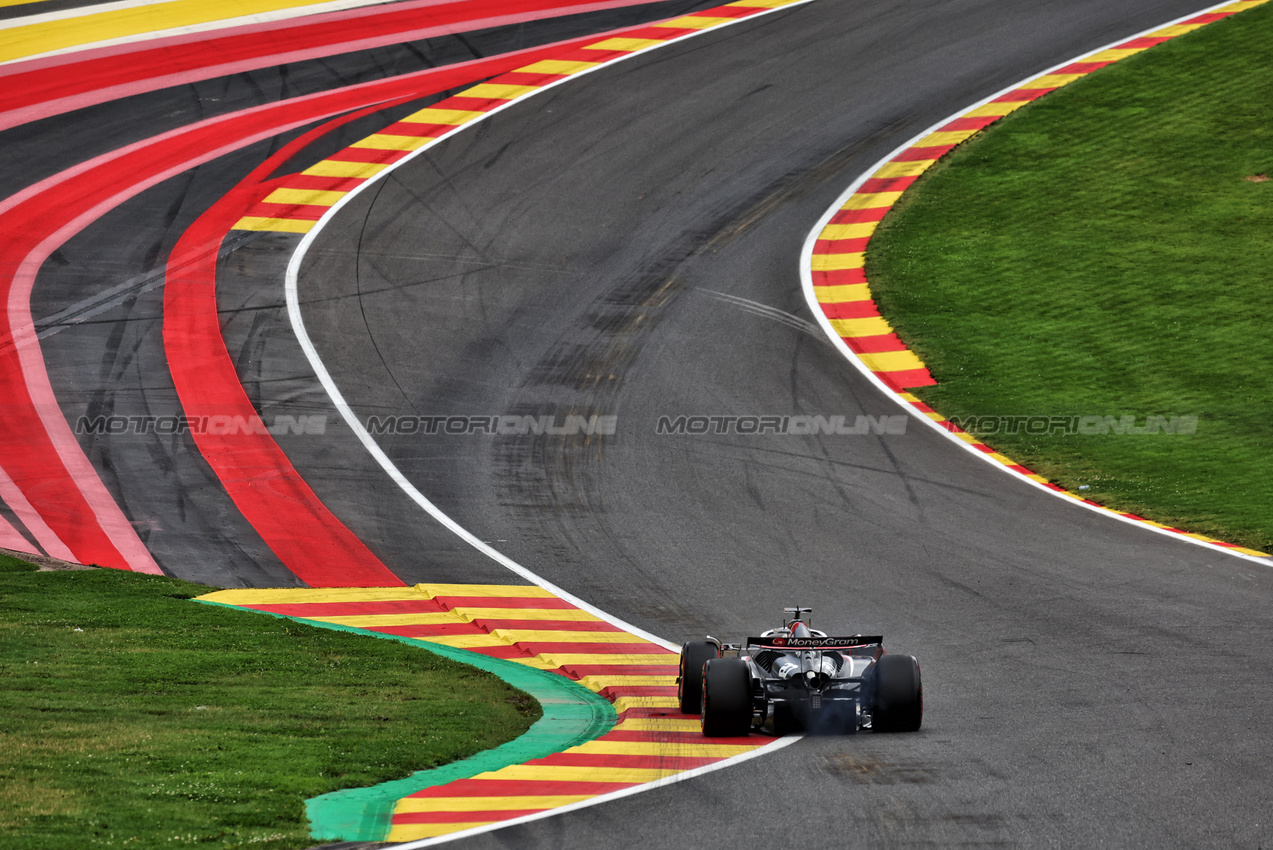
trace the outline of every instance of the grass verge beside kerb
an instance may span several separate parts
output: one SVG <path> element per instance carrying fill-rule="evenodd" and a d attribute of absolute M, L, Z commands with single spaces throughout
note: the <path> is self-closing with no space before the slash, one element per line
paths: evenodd
<path fill-rule="evenodd" d="M 535 701 L 486 673 L 406 645 L 188 601 L 210 589 L 186 582 L 109 570 L 42 572 L 14 558 L 0 555 L 0 848 L 63 850 L 68 847 L 181 846 L 300 848 L 311 846 L 304 801 L 336 789 L 372 785 L 482 752 L 523 734 L 541 714 Z"/>
<path fill-rule="evenodd" d="M 1273 3 L 1223 20 L 1095 72 L 1005 118 L 936 165 L 901 198 L 868 246 L 867 273 L 879 308 L 940 383 L 914 393 L 947 417 L 1132 417 L 1139 428 L 1152 416 L 1198 417 L 1195 433 L 1024 433 L 1003 422 L 974 434 L 1013 459 L 1068 489 L 1111 507 L 1259 550 L 1273 549 L 1273 429 L 1269 421 L 1273 382 L 1273 335 L 1267 331 L 1273 303 L 1273 168 Z"/>

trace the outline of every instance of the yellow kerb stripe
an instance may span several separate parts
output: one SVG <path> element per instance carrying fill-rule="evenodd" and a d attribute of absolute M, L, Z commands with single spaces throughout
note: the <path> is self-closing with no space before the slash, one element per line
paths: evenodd
<path fill-rule="evenodd" d="M 1059 87 L 1067 84 L 1086 75 L 1087 74 L 1052 74 L 1042 76 L 1031 81 L 1021 88 L 1031 89 Z"/>
<path fill-rule="evenodd" d="M 387 164 L 359 162 L 352 162 L 333 160 L 323 160 L 306 169 L 301 174 L 315 176 L 357 178 L 368 178 L 377 174 L 386 168 Z"/>
<path fill-rule="evenodd" d="M 618 755 L 645 755 L 675 757 L 714 757 L 725 758 L 751 751 L 764 744 L 759 739 L 755 745 L 730 745 L 694 742 L 678 743 L 659 741 L 642 741 L 638 742 L 595 740 L 566 750 L 570 753 Z"/>
<path fill-rule="evenodd" d="M 673 768 L 642 768 L 586 767 L 551 765 L 511 765 L 500 770 L 478 774 L 475 779 L 489 779 L 522 781 L 643 783 L 680 773 L 683 769 Z"/>
<path fill-rule="evenodd" d="M 332 206 L 343 198 L 348 193 L 339 191 L 330 191 L 283 188 L 273 190 L 263 201 L 266 203 L 327 206 Z"/>
<path fill-rule="evenodd" d="M 847 319 L 831 319 L 830 322 L 834 330 L 842 337 L 854 337 L 883 335 L 892 333 L 893 329 L 883 317 L 870 317 L 869 318 Z"/>
<path fill-rule="evenodd" d="M 635 731 L 690 732 L 697 732 L 701 730 L 700 719 L 679 718 L 634 717 L 622 721 L 614 727 L 616 730 Z"/>
<path fill-rule="evenodd" d="M 595 67 L 598 63 L 582 61 L 574 61 L 546 59 L 518 69 L 516 73 L 561 75 L 570 75 L 589 68 Z"/>
<path fill-rule="evenodd" d="M 390 842 L 397 843 L 417 840 L 445 835 L 455 832 L 485 825 L 493 821 L 476 821 L 474 822 L 411 824 L 394 824 L 385 839 Z"/>
<path fill-rule="evenodd" d="M 1191 24 L 1180 24 L 1167 27 L 1151 33 L 1147 37 L 1160 38 L 1173 38 L 1187 33 L 1206 25 L 1201 23 L 1193 23 Z"/>
<path fill-rule="evenodd" d="M 535 86 L 483 83 L 461 92 L 462 97 L 510 100 L 539 89 Z"/>
<path fill-rule="evenodd" d="M 968 112 L 964 117 L 1002 117 L 1020 108 L 1030 101 L 1021 99 L 1020 101 L 997 101 L 989 103 Z"/>
<path fill-rule="evenodd" d="M 498 597 L 521 598 L 556 598 L 552 593 L 540 587 L 532 585 L 486 585 L 438 584 L 416 584 L 415 589 L 430 598 L 437 597 Z"/>
<path fill-rule="evenodd" d="M 1148 49 L 1143 47 L 1138 48 L 1113 48 L 1096 53 L 1084 58 L 1082 62 L 1114 62 Z"/>
<path fill-rule="evenodd" d="M 872 235 L 878 226 L 878 222 L 859 222 L 847 224 L 828 224 L 819 235 L 820 240 L 839 240 L 855 238 L 866 238 Z"/>
<path fill-rule="evenodd" d="M 461 624 L 466 622 L 446 612 L 436 613 L 385 614 L 328 616 L 316 616 L 294 615 L 321 622 L 359 628 L 377 628 L 393 626 L 418 625 Z"/>
<path fill-rule="evenodd" d="M 658 27 L 682 29 L 693 29 L 698 30 L 710 28 L 733 21 L 733 18 L 696 16 L 691 15 L 654 24 L 653 26 Z"/>
<path fill-rule="evenodd" d="M 958 131 L 941 131 L 930 134 L 914 144 L 914 147 L 934 147 L 958 144 L 975 134 L 978 130 L 962 130 Z"/>
<path fill-rule="evenodd" d="M 932 166 L 937 160 L 914 160 L 910 161 L 898 161 L 886 163 L 871 176 L 878 179 L 885 179 L 918 176 Z"/>
<path fill-rule="evenodd" d="M 644 643 L 643 639 L 625 632 L 605 632 L 509 629 L 493 629 L 491 634 L 511 643 L 524 642 L 597 643 Z"/>
<path fill-rule="evenodd" d="M 401 136 L 382 134 L 374 134 L 352 144 L 350 147 L 380 150 L 415 150 L 432 141 L 433 137 L 423 137 Z"/>
<path fill-rule="evenodd" d="M 599 691 L 608 687 L 633 686 L 666 686 L 670 684 L 675 684 L 675 676 L 663 675 L 588 675 L 580 678 L 577 682 L 590 690 Z"/>
<path fill-rule="evenodd" d="M 449 125 L 458 125 L 466 123 L 486 113 L 482 111 L 445 109 L 429 107 L 418 111 L 403 120 L 410 123 L 423 123 Z"/>
<path fill-rule="evenodd" d="M 835 286 L 822 286 L 814 287 L 815 296 L 818 302 L 827 304 L 866 301 L 872 301 L 868 284 L 850 284 Z"/>
<path fill-rule="evenodd" d="M 509 646 L 509 642 L 493 636 L 484 634 L 474 634 L 472 635 L 457 635 L 418 637 L 414 639 L 456 648 L 471 649 L 498 646 Z"/>
<path fill-rule="evenodd" d="M 841 209 L 847 210 L 870 209 L 892 206 L 902 194 L 901 192 L 883 192 L 881 193 L 859 193 L 851 196 Z"/>
<path fill-rule="evenodd" d="M 239 605 L 351 602 L 368 601 L 418 601 L 424 598 L 410 587 L 392 588 L 339 588 L 321 589 L 299 588 L 267 589 L 233 589 L 217 591 L 197 598 L 204 600 Z"/>
<path fill-rule="evenodd" d="M 864 260 L 864 253 L 860 252 L 840 254 L 813 254 L 811 258 L 811 270 L 816 271 L 836 271 L 862 268 Z"/>
<path fill-rule="evenodd" d="M 306 220 L 270 218 L 247 216 L 240 219 L 232 228 L 236 230 L 308 233 L 318 222 Z"/>
<path fill-rule="evenodd" d="M 872 371 L 883 372 L 902 371 L 925 368 L 919 357 L 909 350 L 869 353 L 861 353 L 857 355 Z"/>
<path fill-rule="evenodd" d="M 616 712 L 620 713 L 633 708 L 679 708 L 679 702 L 676 696 L 619 696 L 612 701 Z"/>
<path fill-rule="evenodd" d="M 555 671 L 558 666 L 545 661 L 537 657 L 519 657 L 508 659 L 507 660 L 537 669 L 548 671 Z"/>
<path fill-rule="evenodd" d="M 488 608 L 467 607 L 455 607 L 451 612 L 468 620 L 499 619 L 584 621 L 597 622 L 601 619 L 586 611 L 577 608 L 555 609 Z"/>
<path fill-rule="evenodd" d="M 614 654 L 594 653 L 579 654 L 573 653 L 549 653 L 536 656 L 546 662 L 552 662 L 556 666 L 587 665 L 605 664 L 610 665 L 664 665 L 674 670 L 678 669 L 679 663 L 678 656 L 671 653 L 655 655 Z"/>
<path fill-rule="evenodd" d="M 567 805 L 589 799 L 595 795 L 538 795 L 534 796 L 435 797 L 420 798 L 408 797 L 400 800 L 395 809 L 395 814 L 427 812 L 533 810 L 546 809 Z"/>
<path fill-rule="evenodd" d="M 594 44 L 586 45 L 583 49 L 632 52 L 656 45 L 663 44 L 661 40 L 631 38 L 611 38 Z"/>

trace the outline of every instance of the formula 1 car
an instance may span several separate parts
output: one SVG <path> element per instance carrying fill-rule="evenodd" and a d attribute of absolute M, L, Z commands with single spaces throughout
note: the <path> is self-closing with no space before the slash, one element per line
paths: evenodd
<path fill-rule="evenodd" d="M 886 654 L 881 635 L 834 637 L 808 626 L 809 607 L 786 607 L 783 626 L 746 639 L 745 644 L 725 644 L 714 637 L 685 643 L 681 649 L 678 696 L 682 713 L 699 714 L 704 736 L 746 736 L 755 727 L 780 735 L 796 731 L 856 733 L 860 728 L 880 732 L 918 731 L 922 721 L 923 699 L 920 668 L 914 656 Z"/>

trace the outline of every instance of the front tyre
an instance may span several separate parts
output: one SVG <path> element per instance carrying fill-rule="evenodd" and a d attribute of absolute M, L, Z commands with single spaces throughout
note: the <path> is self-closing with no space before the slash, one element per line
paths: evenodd
<path fill-rule="evenodd" d="M 913 656 L 885 654 L 876 662 L 874 677 L 874 698 L 872 710 L 872 729 L 881 732 L 911 732 L 920 729 L 923 712 L 923 695 L 919 663 Z"/>
<path fill-rule="evenodd" d="M 710 659 L 703 668 L 701 728 L 704 735 L 710 737 L 741 737 L 750 734 L 753 715 L 751 677 L 747 665 L 742 659 L 730 657 Z"/>
<path fill-rule="evenodd" d="M 686 642 L 681 649 L 678 683 L 678 697 L 681 713 L 697 715 L 700 713 L 702 688 L 703 666 L 709 660 L 721 657 L 719 647 L 711 641 L 699 640 Z"/>

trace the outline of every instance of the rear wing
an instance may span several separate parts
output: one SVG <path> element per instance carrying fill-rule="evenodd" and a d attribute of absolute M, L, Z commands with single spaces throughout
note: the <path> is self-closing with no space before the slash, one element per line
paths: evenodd
<path fill-rule="evenodd" d="M 788 637 L 784 636 L 752 637 L 747 638 L 747 645 L 774 649 L 780 651 L 807 650 L 842 650 L 863 646 L 883 644 L 883 637 L 879 635 L 857 635 L 846 637 Z"/>

